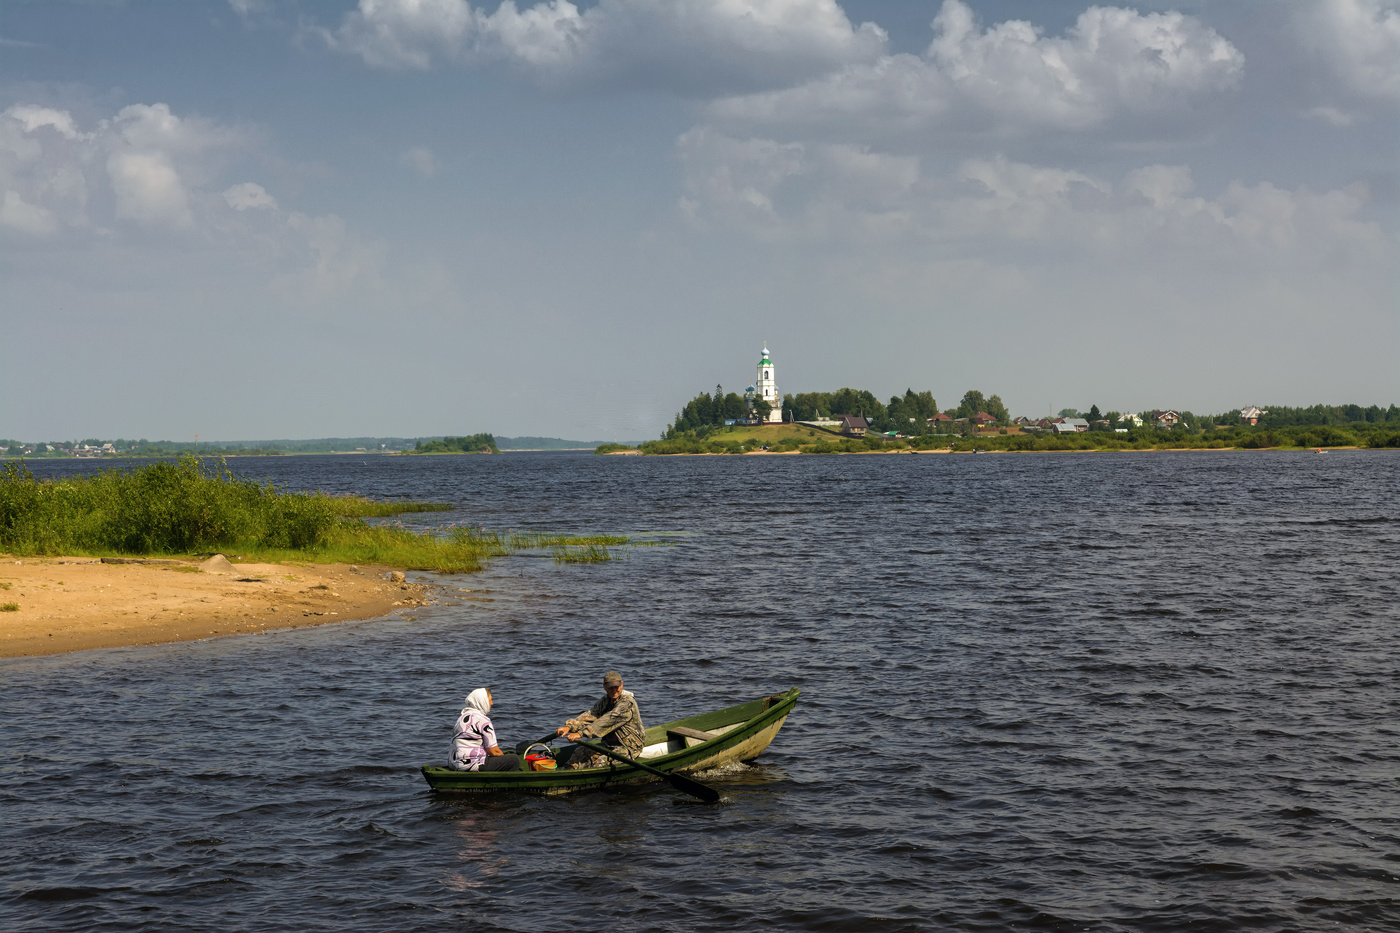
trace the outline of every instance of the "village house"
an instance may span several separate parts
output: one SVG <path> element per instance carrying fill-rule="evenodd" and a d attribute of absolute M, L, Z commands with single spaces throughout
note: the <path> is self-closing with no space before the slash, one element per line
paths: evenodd
<path fill-rule="evenodd" d="M 869 427 L 867 419 L 861 416 L 847 415 L 837 415 L 841 433 L 850 437 L 864 437 Z"/>
<path fill-rule="evenodd" d="M 1239 414 L 1242 422 L 1253 426 L 1257 425 L 1260 419 L 1269 413 L 1253 406 L 1241 409 Z"/>
<path fill-rule="evenodd" d="M 1057 434 L 1072 433 L 1081 433 L 1089 431 L 1089 422 L 1082 418 L 1060 417 L 1054 419 L 1051 423 L 1052 430 Z"/>
<path fill-rule="evenodd" d="M 1180 421 L 1180 413 L 1173 410 L 1153 410 L 1148 415 L 1147 420 L 1155 422 L 1159 427 L 1170 428 L 1175 427 Z"/>

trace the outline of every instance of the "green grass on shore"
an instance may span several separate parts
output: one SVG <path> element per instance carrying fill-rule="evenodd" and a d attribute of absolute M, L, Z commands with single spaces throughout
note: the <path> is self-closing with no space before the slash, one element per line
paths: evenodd
<path fill-rule="evenodd" d="M 248 560 L 383 564 L 413 570 L 468 572 L 479 570 L 489 558 L 534 549 L 593 554 L 587 560 L 611 559 L 606 547 L 628 544 L 628 537 L 550 535 L 542 533 L 499 533 L 464 527 L 418 531 L 391 524 L 369 524 L 363 519 L 407 513 L 451 510 L 451 504 L 409 501 L 382 501 L 287 491 L 234 477 L 221 460 L 214 468 L 191 456 L 178 461 L 50 481 L 37 480 L 21 463 L 0 466 L 0 551 L 20 555 L 60 555 L 111 556 L 137 554 L 190 555 L 220 551 Z"/>

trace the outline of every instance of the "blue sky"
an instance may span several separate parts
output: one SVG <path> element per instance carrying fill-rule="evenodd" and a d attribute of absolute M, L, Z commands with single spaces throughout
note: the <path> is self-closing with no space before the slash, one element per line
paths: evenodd
<path fill-rule="evenodd" d="M 784 392 L 863 387 L 883 396 L 926 388 L 949 407 L 969 388 L 1000 394 L 1015 414 L 1064 408 L 1222 410 L 1247 404 L 1400 403 L 1397 208 L 1400 204 L 1400 3 L 1390 0 L 1237 1 L 1101 6 L 1062 2 L 843 2 L 831 0 L 617 0 L 505 4 L 453 0 L 131 2 L 5 2 L 0 14 L 0 435 L 35 440 L 94 436 L 215 439 L 464 433 L 634 439 L 654 436 L 697 391 L 746 386 L 766 340 Z"/>

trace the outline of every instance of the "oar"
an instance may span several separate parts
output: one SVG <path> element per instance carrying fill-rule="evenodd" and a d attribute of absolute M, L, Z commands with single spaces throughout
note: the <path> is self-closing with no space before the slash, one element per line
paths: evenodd
<path fill-rule="evenodd" d="M 615 752 L 605 746 L 578 739 L 575 743 L 623 763 L 636 767 L 665 779 L 675 788 L 708 803 L 717 803 L 721 796 L 713 789 L 681 775 L 664 772 Z"/>

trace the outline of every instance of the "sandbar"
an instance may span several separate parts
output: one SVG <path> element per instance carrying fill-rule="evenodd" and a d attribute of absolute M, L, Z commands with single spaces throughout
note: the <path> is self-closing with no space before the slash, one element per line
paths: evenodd
<path fill-rule="evenodd" d="M 385 616 L 398 609 L 428 605 L 432 587 L 391 578 L 392 570 L 384 567 L 298 563 L 271 564 L 160 560 L 109 564 L 92 557 L 17 558 L 0 554 L 0 658 L 49 655 L 98 648 L 162 644 Z"/>

